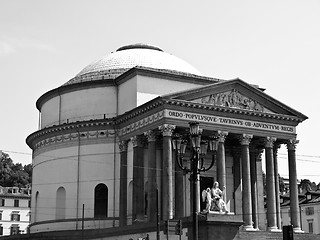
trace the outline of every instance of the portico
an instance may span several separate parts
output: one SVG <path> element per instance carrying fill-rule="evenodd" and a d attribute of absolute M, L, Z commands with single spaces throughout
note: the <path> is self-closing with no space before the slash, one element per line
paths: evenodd
<path fill-rule="evenodd" d="M 279 192 L 277 186 L 278 182 L 277 178 L 278 174 L 276 152 L 281 144 L 287 145 L 289 166 L 291 207 L 292 211 L 291 221 L 296 232 L 301 230 L 298 208 L 298 200 L 295 149 L 297 143 L 296 136 L 296 125 L 307 118 L 303 115 L 267 95 L 261 90 L 240 80 L 236 79 L 157 98 L 133 110 L 118 117 L 115 122 L 119 127 L 119 135 L 121 146 L 133 143 L 133 152 L 127 152 L 125 148 L 121 147 L 121 163 L 120 180 L 120 222 L 124 225 L 139 222 L 156 222 L 156 189 L 159 190 L 161 220 L 176 219 L 190 215 L 192 193 L 188 175 L 176 167 L 176 157 L 172 149 L 172 135 L 177 134 L 187 138 L 188 122 L 197 121 L 203 130 L 203 140 L 214 137 L 219 142 L 216 161 L 213 168 L 200 176 L 197 193 L 199 211 L 203 210 L 200 206 L 200 191 L 210 186 L 214 180 L 219 182 L 221 188 L 226 189 L 224 193 L 224 199 L 232 213 L 242 217 L 244 230 L 262 230 L 277 231 L 281 227 L 277 202 Z M 263 150 L 265 154 L 266 174 L 267 227 L 264 220 L 264 195 L 261 188 L 262 175 L 261 154 Z M 131 153 L 133 160 L 133 179 L 127 179 L 129 169 L 125 167 L 127 158 Z M 133 139 L 141 138 L 140 154 L 136 153 L 136 146 Z M 123 196 L 127 196 L 127 201 L 131 201 L 135 209 L 128 209 L 128 203 L 122 200 Z M 133 181 L 133 189 L 132 196 L 128 195 L 129 181 Z M 127 221 L 132 214 L 132 223 Z M 190 154 L 190 149 L 186 149 L 186 155 Z"/>

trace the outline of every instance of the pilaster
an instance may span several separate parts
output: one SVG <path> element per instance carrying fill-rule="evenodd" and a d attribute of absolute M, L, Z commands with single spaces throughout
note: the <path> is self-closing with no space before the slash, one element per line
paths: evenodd
<path fill-rule="evenodd" d="M 149 130 L 143 133 L 146 137 L 148 142 L 148 180 L 147 201 L 147 211 L 148 221 L 151 222 L 155 222 L 156 220 L 157 214 L 156 216 L 157 210 L 157 196 L 156 192 L 157 186 L 156 178 L 157 176 L 156 155 L 156 134 L 154 130 Z"/>
<path fill-rule="evenodd" d="M 120 217 L 119 224 L 120 226 L 124 226 L 127 225 L 127 149 L 128 145 L 127 141 L 120 141 L 119 143 L 120 157 L 120 180 L 119 209 L 119 219 Z"/>
<path fill-rule="evenodd" d="M 131 138 L 131 140 L 133 144 L 133 196 L 132 211 L 133 223 L 144 221 L 144 213 L 145 209 L 144 208 L 145 204 L 144 193 L 144 169 L 143 146 L 143 140 L 141 136 L 135 136 Z"/>

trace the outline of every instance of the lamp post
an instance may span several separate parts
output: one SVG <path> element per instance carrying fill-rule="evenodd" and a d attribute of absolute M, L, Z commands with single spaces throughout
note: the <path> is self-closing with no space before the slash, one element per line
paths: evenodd
<path fill-rule="evenodd" d="M 211 139 L 208 141 L 201 140 L 202 130 L 199 126 L 199 122 L 189 122 L 190 138 L 192 154 L 190 160 L 190 167 L 184 166 L 184 155 L 186 150 L 187 144 L 187 140 L 184 140 L 179 137 L 174 137 L 172 141 L 173 148 L 176 152 L 178 157 L 176 158 L 178 166 L 186 173 L 191 173 L 190 180 L 192 182 L 193 190 L 193 198 L 192 196 L 193 204 L 192 206 L 193 210 L 193 221 L 192 225 L 193 233 L 193 240 L 198 240 L 198 222 L 197 199 L 197 189 L 198 173 L 207 171 L 213 167 L 215 161 L 215 157 L 218 145 L 218 141 Z M 206 168 L 204 163 L 208 148 L 208 144 L 211 151 L 213 151 L 213 156 L 210 165 Z"/>

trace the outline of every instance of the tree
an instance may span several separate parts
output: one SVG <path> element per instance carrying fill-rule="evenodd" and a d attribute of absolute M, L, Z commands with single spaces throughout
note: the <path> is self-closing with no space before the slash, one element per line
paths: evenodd
<path fill-rule="evenodd" d="M 30 164 L 24 166 L 23 167 L 21 163 L 18 163 L 14 164 L 12 160 L 8 154 L 3 152 L 1 152 L 0 157 L 0 186 L 7 187 L 17 186 L 18 187 L 26 187 L 27 185 L 31 185 L 32 167 L 32 165 Z"/>

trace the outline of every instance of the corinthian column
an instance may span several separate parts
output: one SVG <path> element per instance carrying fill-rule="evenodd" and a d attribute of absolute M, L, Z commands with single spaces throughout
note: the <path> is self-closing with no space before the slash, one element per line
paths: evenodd
<path fill-rule="evenodd" d="M 277 155 L 279 147 L 280 149 L 280 144 L 275 144 L 274 147 L 273 151 L 274 155 L 274 167 L 275 185 L 276 209 L 276 215 L 277 225 L 278 229 L 281 229 L 281 220 L 280 203 L 280 197 L 279 182 L 278 165 L 278 160 Z"/>
<path fill-rule="evenodd" d="M 267 201 L 267 222 L 268 230 L 271 231 L 277 230 L 276 217 L 276 206 L 275 185 L 274 165 L 273 152 L 273 147 L 274 143 L 277 139 L 272 137 L 267 137 L 265 140 L 265 146 L 266 168 L 266 179 Z"/>
<path fill-rule="evenodd" d="M 226 203 L 226 172 L 225 153 L 225 145 L 224 145 L 226 137 L 227 137 L 228 133 L 229 132 L 223 131 L 218 131 L 216 136 L 217 136 L 218 143 L 217 160 L 217 181 L 218 181 L 220 186 L 223 190 L 223 198 Z"/>
<path fill-rule="evenodd" d="M 242 198 L 242 209 L 243 213 L 244 229 L 247 230 L 254 230 L 252 223 L 252 209 L 251 190 L 250 169 L 250 159 L 249 148 L 249 144 L 253 136 L 248 134 L 243 134 L 240 139 L 240 142 L 242 146 L 241 152 L 242 168 L 242 185 L 243 189 Z"/>
<path fill-rule="evenodd" d="M 163 202 L 162 200 L 163 205 L 162 210 L 163 208 L 163 218 L 164 220 L 173 218 L 173 174 L 172 151 L 172 146 L 171 139 L 172 133 L 175 128 L 175 125 L 163 124 L 165 125 L 159 126 L 159 130 L 162 132 L 163 138 L 163 175 L 162 173 L 163 179 L 163 192 L 162 190 Z"/>
<path fill-rule="evenodd" d="M 119 142 L 120 156 L 120 187 L 119 206 L 119 226 L 123 226 L 127 225 L 127 141 L 121 141 Z"/>
<path fill-rule="evenodd" d="M 258 229 L 258 207 L 257 194 L 258 196 L 257 189 L 257 172 L 256 163 L 257 153 L 254 145 L 253 147 L 249 147 L 250 153 L 250 168 L 251 188 L 251 193 L 252 209 L 252 213 L 253 227 L 256 229 Z"/>
<path fill-rule="evenodd" d="M 131 138 L 131 140 L 133 144 L 133 200 L 132 206 L 133 208 L 133 212 L 132 214 L 133 218 L 133 222 L 141 221 L 144 220 L 144 206 L 145 202 L 144 197 L 144 166 L 143 149 L 143 145 L 141 137 L 137 136 Z"/>
<path fill-rule="evenodd" d="M 299 142 L 299 141 L 295 139 L 290 139 L 292 140 L 288 140 L 287 145 L 288 152 L 289 170 L 289 177 L 290 199 L 290 207 L 291 219 L 291 223 L 293 226 L 293 230 L 296 232 L 301 232 L 300 219 L 300 215 L 298 197 L 297 175 L 296 166 L 296 157 L 295 152 L 296 146 Z"/>
<path fill-rule="evenodd" d="M 265 212 L 264 194 L 263 178 L 262 161 L 262 154 L 264 150 L 264 149 L 259 147 L 259 148 L 256 149 L 256 161 L 257 181 L 257 201 L 258 207 L 257 209 L 258 213 L 263 213 Z M 265 214 L 258 214 L 258 226 L 259 230 L 266 230 L 266 226 L 265 222 L 266 218 Z"/>
<path fill-rule="evenodd" d="M 147 206 L 147 211 L 148 221 L 151 222 L 155 222 L 156 220 L 157 214 L 156 216 L 157 210 L 157 196 L 156 191 L 157 187 L 156 176 L 157 178 L 156 165 L 156 143 L 155 145 L 156 137 L 155 133 L 153 130 L 149 130 L 144 133 L 144 134 L 147 138 L 148 142 L 148 178 L 147 201 L 148 199 Z"/>

